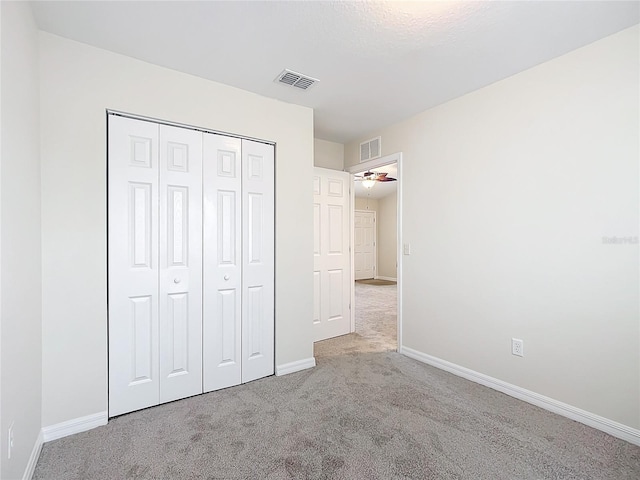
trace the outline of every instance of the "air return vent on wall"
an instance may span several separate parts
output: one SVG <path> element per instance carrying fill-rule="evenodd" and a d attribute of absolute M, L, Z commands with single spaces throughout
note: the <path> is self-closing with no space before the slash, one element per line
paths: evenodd
<path fill-rule="evenodd" d="M 285 68 L 278 76 L 275 80 L 277 82 L 304 90 L 311 88 L 315 83 L 319 82 L 319 80 L 296 72 L 286 69 Z"/>
<path fill-rule="evenodd" d="M 379 136 L 364 142 L 360 144 L 360 162 L 362 162 L 373 159 L 381 157 L 381 137 Z"/>

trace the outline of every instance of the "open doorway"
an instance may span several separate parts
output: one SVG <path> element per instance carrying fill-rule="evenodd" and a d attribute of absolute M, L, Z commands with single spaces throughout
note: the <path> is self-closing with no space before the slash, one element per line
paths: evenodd
<path fill-rule="evenodd" d="M 402 153 L 398 153 L 361 163 L 348 169 L 349 177 L 352 182 L 350 208 L 351 237 L 350 242 L 351 279 L 350 310 L 351 324 L 350 333 L 314 343 L 314 355 L 318 361 L 335 356 L 363 353 L 397 351 L 402 351 L 402 258 L 400 254 L 402 223 L 401 209 L 402 199 Z M 355 210 L 376 211 L 375 254 L 375 268 L 372 274 L 369 268 L 369 278 L 359 278 L 359 282 L 355 281 Z M 392 182 L 379 182 L 371 188 L 369 195 L 355 194 L 357 190 L 355 176 L 368 171 L 386 172 L 387 176 L 398 179 Z M 394 184 L 391 191 L 387 190 L 390 183 Z M 384 225 L 385 219 L 392 224 Z"/>
<path fill-rule="evenodd" d="M 354 274 L 354 332 L 369 343 L 372 350 L 383 351 L 397 350 L 398 345 L 397 310 L 398 301 L 397 288 L 397 233 L 398 163 L 394 162 L 389 164 L 375 167 L 366 165 L 360 172 L 354 172 L 353 254 Z"/>

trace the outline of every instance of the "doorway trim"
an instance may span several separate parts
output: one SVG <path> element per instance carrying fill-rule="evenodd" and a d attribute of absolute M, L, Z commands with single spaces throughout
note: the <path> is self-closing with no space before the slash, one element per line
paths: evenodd
<path fill-rule="evenodd" d="M 397 178 L 398 182 L 397 193 L 397 234 L 396 238 L 397 244 L 396 252 L 397 266 L 397 352 L 402 354 L 402 252 L 403 239 L 402 234 L 402 191 L 403 184 L 402 177 L 403 167 L 402 162 L 403 156 L 402 152 L 395 153 L 354 165 L 344 169 L 352 175 L 376 168 L 395 163 L 397 163 Z M 353 188 L 351 188 L 351 244 L 350 248 L 351 256 L 351 302 L 352 306 L 351 311 L 352 332 L 355 332 L 355 280 L 354 259 L 355 253 L 353 232 L 354 228 L 355 193 Z"/>

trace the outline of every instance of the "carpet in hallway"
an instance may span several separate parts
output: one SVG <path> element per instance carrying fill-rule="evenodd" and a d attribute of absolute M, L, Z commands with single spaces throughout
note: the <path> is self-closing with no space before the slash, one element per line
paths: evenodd
<path fill-rule="evenodd" d="M 382 286 L 391 285 L 396 285 L 397 282 L 393 281 L 386 280 L 380 279 L 365 279 L 363 280 L 357 280 L 356 283 L 363 284 Z"/>
<path fill-rule="evenodd" d="M 332 356 L 360 352 L 381 352 L 397 350 L 397 285 L 387 285 L 383 286 L 364 284 L 360 282 L 355 282 L 355 314 L 356 332 L 316 343 L 314 344 L 314 357 Z"/>

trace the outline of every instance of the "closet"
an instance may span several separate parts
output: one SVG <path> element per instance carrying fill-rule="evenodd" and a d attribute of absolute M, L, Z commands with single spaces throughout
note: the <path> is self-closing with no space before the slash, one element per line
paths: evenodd
<path fill-rule="evenodd" d="M 235 385 L 273 374 L 274 370 L 274 146 L 270 144 L 109 113 L 108 118 L 108 265 L 109 417 L 202 393 Z"/>

